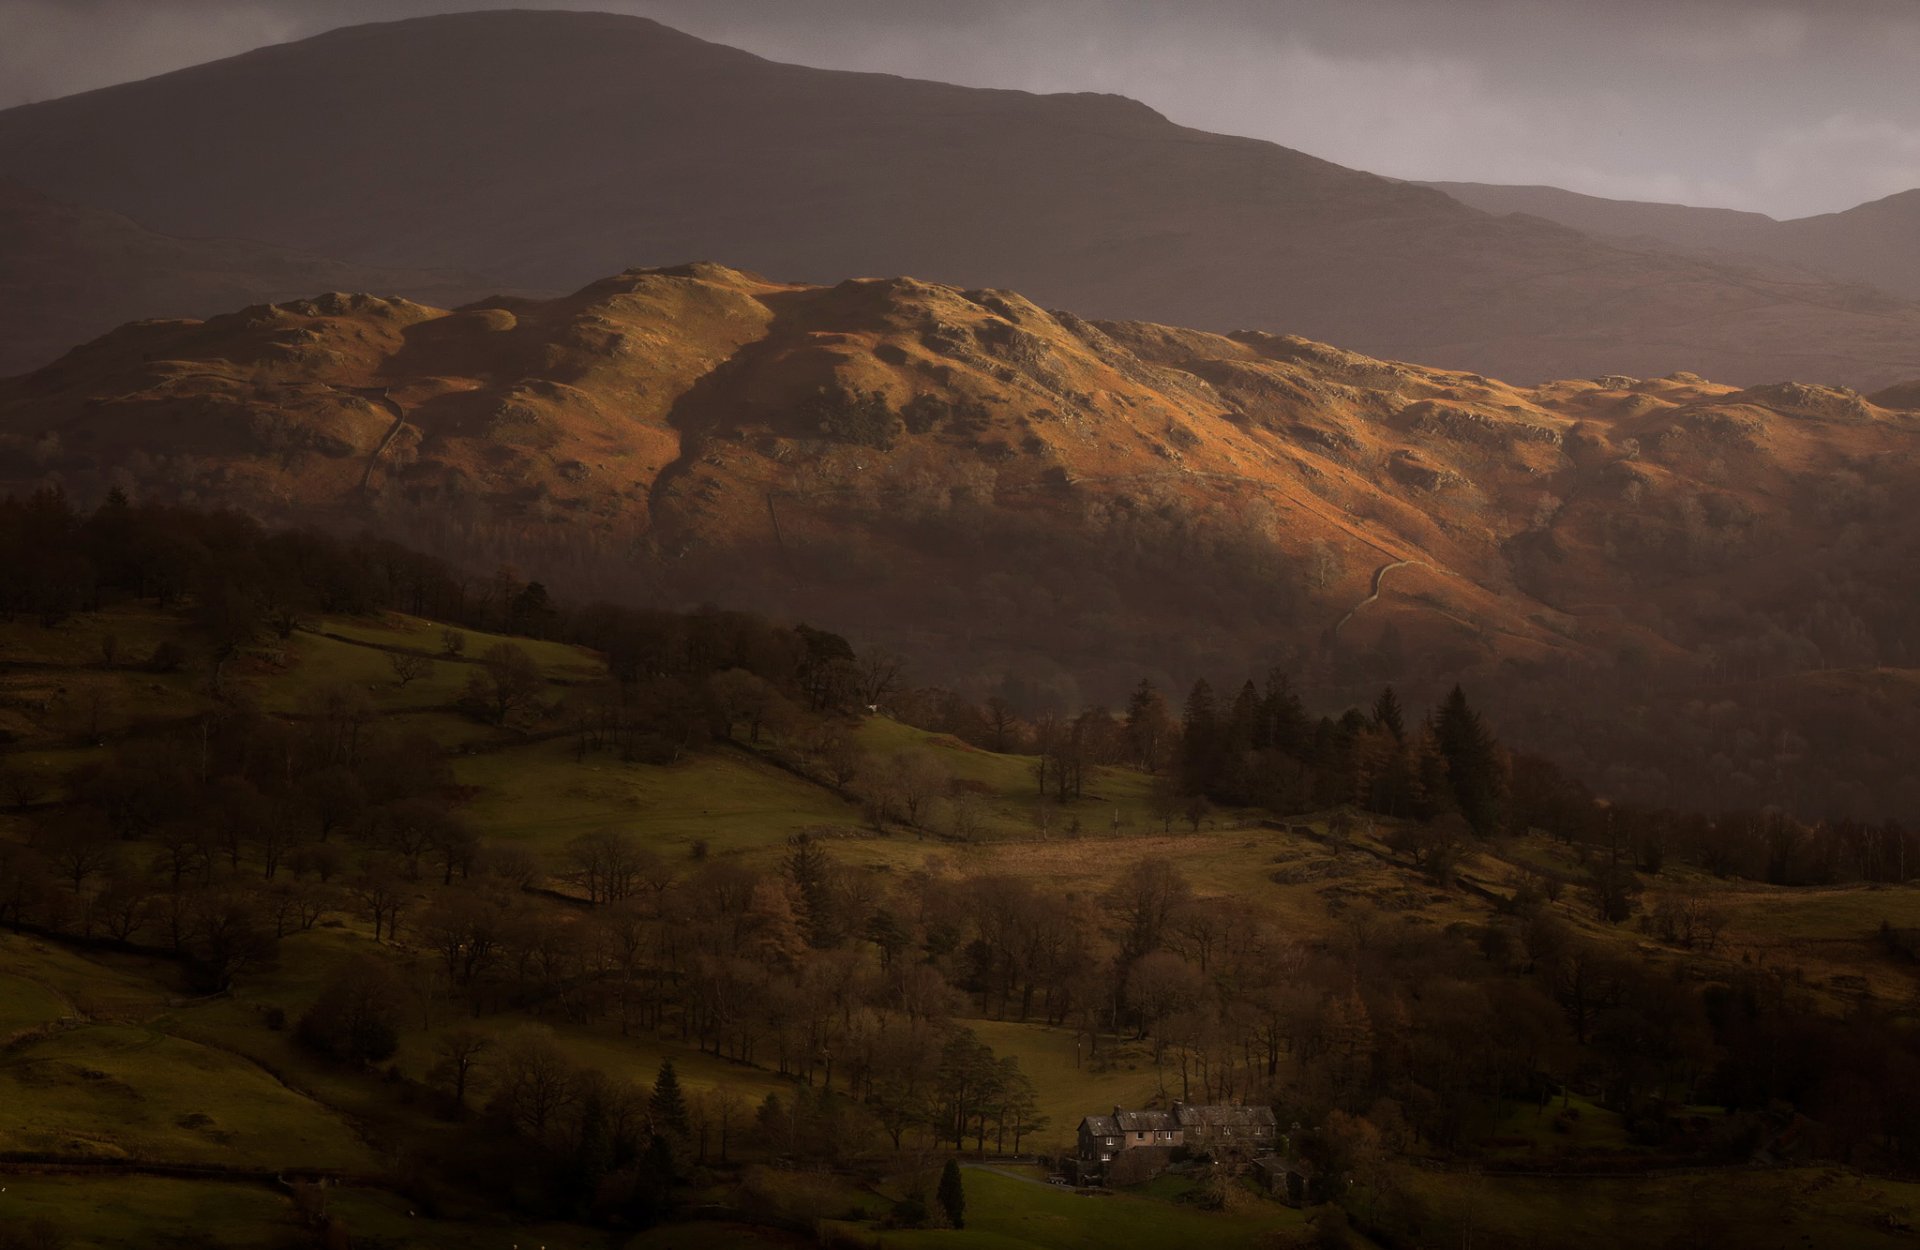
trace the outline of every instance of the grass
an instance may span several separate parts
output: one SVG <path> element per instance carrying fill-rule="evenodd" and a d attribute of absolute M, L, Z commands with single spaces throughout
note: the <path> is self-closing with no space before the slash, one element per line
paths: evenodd
<path fill-rule="evenodd" d="M 1540 1245 L 1541 1229 L 1554 1229 L 1551 1244 L 1582 1250 L 1632 1245 L 1710 1246 L 1735 1245 L 1761 1250 L 1782 1250 L 1810 1246 L 1873 1248 L 1913 1245 L 1913 1233 L 1891 1229 L 1886 1219 L 1910 1222 L 1920 1209 L 1920 1185 L 1860 1177 L 1835 1169 L 1806 1168 L 1631 1179 L 1563 1180 L 1403 1171 L 1402 1183 L 1456 1229 L 1470 1224 L 1487 1244 Z M 1438 1237 L 1429 1244 L 1453 1244 L 1460 1239 L 1457 1230 L 1452 1238 Z"/>
<path fill-rule="evenodd" d="M 0 1044 L 37 1027 L 54 1022 L 69 1014 L 68 1004 L 60 995 L 40 983 L 18 975 L 0 973 Z"/>
<path fill-rule="evenodd" d="M 79 1250 L 142 1250 L 173 1245 L 240 1250 L 285 1243 L 296 1245 L 300 1225 L 288 1193 L 264 1184 L 127 1175 L 109 1177 L 9 1175 L 0 1196 L 0 1229 L 24 1228 L 45 1219 L 66 1238 L 60 1244 Z M 342 1222 L 357 1245 L 404 1247 L 408 1250 L 473 1250 L 477 1247 L 543 1247 L 547 1250 L 585 1250 L 607 1246 L 607 1237 L 575 1226 L 433 1219 L 419 1216 L 405 1197 L 379 1190 L 343 1187 L 327 1192 L 327 1213 Z M 717 1244 L 690 1238 L 665 1237 L 627 1243 L 662 1250 Z M 695 1236 L 716 1226 L 681 1226 Z"/>
<path fill-rule="evenodd" d="M 808 830 L 857 828 L 861 814 L 830 792 L 741 752 L 699 754 L 673 766 L 625 764 L 605 753 L 576 760 L 571 742 L 559 740 L 526 746 L 496 755 L 464 757 L 455 761 L 456 779 L 477 791 L 466 814 L 487 836 L 521 842 L 557 860 L 572 837 L 611 828 L 630 832 L 664 856 L 684 858 L 695 840 L 705 840 L 715 852 L 751 850 L 783 845 L 790 835 Z"/>
<path fill-rule="evenodd" d="M 1502 1157 L 1532 1158 L 1557 1155 L 1584 1156 L 1633 1150 L 1622 1116 L 1571 1092 L 1563 1098 L 1556 1097 L 1544 1107 L 1528 1104 L 1514 1104 L 1487 1136 L 1505 1144 L 1490 1149 L 1490 1153 Z"/>
<path fill-rule="evenodd" d="M 574 1062 L 644 1088 L 651 1088 L 663 1061 L 671 1058 L 681 1086 L 691 1096 L 723 1089 L 739 1098 L 750 1108 L 772 1093 L 789 1099 L 795 1086 L 769 1070 L 735 1064 L 706 1052 L 643 1032 L 623 1037 L 610 1025 L 582 1026 L 554 1023 L 551 1028 L 554 1039 Z M 503 1038 L 528 1021 L 522 1016 L 469 1017 L 464 1014 L 427 1029 L 408 1031 L 395 1061 L 403 1073 L 422 1080 L 434 1062 L 434 1041 L 456 1025 L 476 1024 Z M 468 1101 L 483 1104 L 492 1085 L 484 1061 L 477 1071 Z"/>
<path fill-rule="evenodd" d="M 928 751 L 955 780 L 974 789 L 985 801 L 981 832 L 987 837 L 1031 837 L 1040 834 L 1043 815 L 1048 832 L 1057 836 L 1139 834 L 1162 831 L 1162 823 L 1150 810 L 1151 778 L 1130 768 L 1095 767 L 1088 770 L 1081 799 L 1063 804 L 1041 802 L 1034 777 L 1034 757 L 996 753 L 970 745 L 948 735 L 927 732 L 884 717 L 867 718 L 859 732 L 860 744 L 883 759 L 905 751 Z M 1212 818 L 1218 825 L 1238 825 L 1246 814 L 1223 811 Z"/>
<path fill-rule="evenodd" d="M 15 1048 L 0 1064 L 0 1100 L 10 1112 L 0 1126 L 0 1148 L 92 1158 L 129 1158 L 147 1161 L 366 1169 L 373 1161 L 348 1126 L 325 1108 L 288 1089 L 247 1060 L 148 1028 L 97 1024 L 68 1031 Z"/>
<path fill-rule="evenodd" d="M 453 756 L 469 819 L 483 838 L 521 842 L 560 867 L 570 838 L 602 829 L 624 829 L 689 871 L 691 845 L 765 864 L 799 831 L 829 834 L 828 852 L 847 866 L 878 872 L 1006 873 L 1041 883 L 1057 895 L 1097 895 L 1131 864 L 1147 856 L 1172 859 L 1201 894 L 1246 897 L 1308 943 L 1336 932 L 1356 912 L 1427 929 L 1488 918 L 1489 904 L 1463 891 L 1443 891 L 1357 847 L 1337 857 L 1317 838 L 1263 827 L 1246 812 L 1216 813 L 1204 828 L 1164 830 L 1150 812 L 1151 779 L 1124 769 L 1093 769 L 1083 800 L 1048 807 L 1044 838 L 1029 757 L 995 754 L 877 717 L 858 731 L 876 757 L 928 750 L 977 796 L 983 813 L 977 842 L 869 828 L 858 810 L 829 791 L 739 750 L 710 749 L 672 766 L 626 765 L 605 754 L 578 759 L 564 738 Z M 275 967 L 249 975 L 231 998 L 169 1006 L 177 970 L 165 961 L 87 953 L 0 932 L 0 1042 L 66 1018 L 80 1024 L 0 1052 L 0 1150 L 44 1150 L 103 1158 L 379 1169 L 353 1125 L 396 1155 L 427 1156 L 463 1131 L 366 1074 L 321 1061 L 266 1024 L 273 1007 L 295 1020 L 345 958 L 367 951 L 400 960 L 349 917 L 282 942 Z M 1412 1173 L 1406 1184 L 1498 1241 L 1572 1227 L 1567 1246 L 1662 1239 L 1675 1228 L 1744 1229 L 1741 1244 L 1896 1244 L 1880 1221 L 1920 1205 L 1920 1188 L 1805 1170 L 1649 1181 L 1557 1182 Z M 887 1245 L 1069 1250 L 1084 1246 L 1256 1246 L 1306 1234 L 1305 1216 L 1259 1199 L 1232 1213 L 1208 1213 L 1182 1201 L 1176 1181 L 1096 1200 L 978 1169 L 967 1172 L 970 1219 L 965 1231 L 870 1232 Z M 324 621 L 233 666 L 233 676 L 270 710 L 293 711 L 318 687 L 360 685 L 390 724 L 417 727 L 454 749 L 511 737 L 449 711 L 472 666 L 437 658 L 434 674 L 400 688 L 382 647 L 439 653 L 439 625 L 394 615 Z M 1732 914 L 1722 961 L 1748 954 L 1805 969 L 1811 979 L 1862 976 L 1883 999 L 1912 992 L 1911 972 L 1881 957 L 1872 938 L 1881 921 L 1920 927 L 1920 888 L 1783 889 L 1721 882 L 1676 865 L 1647 886 L 1711 890 Z M 6 1178 L 0 1221 L 48 1213 L 82 1246 L 144 1246 L 177 1230 L 219 1246 L 259 1245 L 261 1232 L 293 1229 L 286 1197 L 264 1186 L 141 1178 Z M 118 608 L 54 627 L 0 623 L 0 655 L 67 666 L 7 673 L 4 695 L 111 685 L 112 727 L 136 715 L 176 715 L 206 702 L 205 673 L 166 675 L 98 667 L 101 634 L 120 637 L 122 664 L 187 631 L 179 615 Z M 1036 1084 L 1049 1125 L 1022 1145 L 1044 1150 L 1069 1140 L 1081 1115 L 1158 1098 L 1159 1082 L 1146 1048 L 1103 1042 L 1109 1067 L 1076 1057 L 1074 1033 L 1034 1023 L 966 1021 L 996 1053 L 1016 1055 Z M 667 1057 L 692 1095 L 723 1089 L 749 1104 L 792 1087 L 779 1077 L 645 1034 L 626 1039 L 604 1024 L 555 1024 L 555 1039 L 578 1062 L 646 1087 Z M 375 1190 L 339 1190 L 332 1202 L 358 1238 L 398 1246 L 546 1245 L 555 1249 L 605 1244 L 582 1230 L 419 1218 L 399 1196 Z M 1510 1160 L 1626 1150 L 1620 1117 L 1578 1099 L 1571 1133 L 1552 1128 L 1562 1108 L 1513 1107 L 1486 1131 Z M 27 726 L 7 762 L 57 776 L 101 750 L 76 746 L 58 709 Z M 1580 873 L 1569 852 L 1538 837 L 1484 846 L 1463 868 L 1471 880 L 1499 887 L 1520 863 Z M 578 648 L 516 639 L 543 666 L 554 700 L 603 671 L 599 657 Z M 788 1244 L 772 1234 L 701 1223 L 651 1233 L 627 1244 L 661 1250 L 717 1244 Z M 436 1034 L 453 1022 L 444 1003 L 409 1023 L 395 1064 L 405 1076 L 424 1076 Z M 844 1182 L 780 1175 L 774 1181 L 826 1203 L 808 1209 L 830 1217 L 867 1204 Z M 1555 909 L 1585 935 L 1650 948 L 1632 925 L 1600 926 L 1575 888 Z M 499 640 L 467 630 L 469 658 Z M 0 834 L 25 827 L 25 817 L 6 816 Z M 486 1097 L 484 1067 L 472 1101 Z M 518 1017 L 485 1022 L 504 1032 Z"/>
<path fill-rule="evenodd" d="M 296 1228 L 291 1200 L 263 1185 L 202 1179 L 188 1180 L 132 1175 L 107 1177 L 8 1175 L 0 1199 L 0 1229 L 21 1229 L 43 1219 L 65 1236 L 62 1245 L 90 1250 L 141 1250 L 173 1243 L 224 1248 L 256 1247 L 273 1243 L 273 1232 L 290 1233 Z"/>
<path fill-rule="evenodd" d="M 1264 1200 L 1250 1199 L 1248 1208 L 1225 1212 L 1210 1212 L 1149 1197 L 1126 1194 L 1087 1197 L 1061 1188 L 981 1168 L 968 1168 L 964 1174 L 967 1201 L 965 1229 L 882 1233 L 879 1238 L 885 1247 L 971 1250 L 1108 1250 L 1119 1245 L 1135 1250 L 1180 1250 L 1200 1246 L 1224 1249 L 1273 1247 L 1279 1235 L 1303 1233 L 1307 1229 L 1306 1214 Z"/>
<path fill-rule="evenodd" d="M 430 673 L 402 687 L 396 679 L 387 652 L 315 634 L 296 634 L 285 643 L 286 671 L 255 682 L 262 707 L 273 712 L 302 711 L 301 704 L 314 691 L 333 686 L 351 686 L 365 689 L 380 712 L 451 706 L 460 698 L 473 666 L 437 661 Z"/>
<path fill-rule="evenodd" d="M 444 625 L 398 613 L 384 613 L 374 617 L 359 618 L 327 617 L 313 623 L 315 633 L 335 634 L 351 642 L 375 648 L 399 647 L 437 657 L 443 657 L 442 634 Z M 468 660 L 477 659 L 493 646 L 508 642 L 524 650 L 540 665 L 549 680 L 592 680 L 604 675 L 605 666 L 600 657 L 585 648 L 563 643 L 488 633 L 461 627 L 465 640 L 463 655 Z M 461 674 L 461 685 L 467 665 L 450 659 L 438 666 Z M 381 652 L 372 653 L 383 668 L 388 664 Z"/>
<path fill-rule="evenodd" d="M 154 981 L 149 961 L 128 957 L 95 958 L 25 935 L 0 931 L 0 963 L 14 976 L 35 983 L 63 1004 L 57 1015 L 69 1014 L 63 1006 L 69 1002 L 77 1013 L 95 1019 L 146 1019 L 164 1006 L 167 992 Z"/>
<path fill-rule="evenodd" d="M 1828 941 L 1873 939 L 1883 920 L 1897 928 L 1920 928 L 1920 886 L 1855 886 L 1830 888 L 1782 887 L 1759 889 L 1744 885 L 1724 887 L 1715 892 L 1731 914 L 1732 928 L 1750 939 Z"/>
<path fill-rule="evenodd" d="M 1043 1148 L 1071 1141 L 1082 1116 L 1108 1112 L 1116 1105 L 1139 1108 L 1157 1096 L 1158 1086 L 1151 1058 L 1141 1046 L 1116 1048 L 1111 1039 L 1104 1039 L 1101 1057 L 1085 1056 L 1075 1065 L 1075 1038 L 1071 1030 L 1007 1021 L 971 1020 L 964 1023 L 998 1054 L 1017 1056 L 1026 1075 L 1034 1081 L 1042 1113 L 1050 1118 L 1047 1127 L 1023 1141 L 1023 1149 Z"/>
<path fill-rule="evenodd" d="M 380 1190 L 344 1187 L 328 1193 L 327 1213 L 341 1221 L 352 1236 L 354 1245 L 390 1246 L 407 1250 L 474 1250 L 519 1247 L 523 1250 L 598 1250 L 610 1245 L 607 1235 L 577 1226 L 552 1223 L 517 1223 L 489 1220 L 432 1219 L 421 1216 L 404 1197 Z"/>

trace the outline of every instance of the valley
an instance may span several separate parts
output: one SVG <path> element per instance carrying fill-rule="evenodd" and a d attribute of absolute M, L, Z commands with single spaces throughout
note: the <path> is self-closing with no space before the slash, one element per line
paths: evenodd
<path fill-rule="evenodd" d="M 1437 5 L 1391 0 L 1120 4 L 710 0 L 462 12 L 456 0 L 0 1 L 0 1250 L 1186 1250 L 1901 1250 L 1920 1230 L 1920 396 L 1920 113 L 1902 90 L 1920 22 L 1899 5 Z"/>
<path fill-rule="evenodd" d="M 629 714 L 659 725 L 628 749 L 590 707 L 620 689 L 623 655 L 392 612 L 291 609 L 289 630 L 252 626 L 214 678 L 205 612 L 129 600 L 0 628 L 7 748 L 0 756 L 0 913 L 10 1015 L 0 1069 L 13 1108 L 0 1151 L 11 1218 L 50 1220 L 79 1246 L 132 1246 L 170 1226 L 218 1245 L 255 1246 L 260 1228 L 350 1230 L 356 1244 L 455 1245 L 502 1227 L 500 1209 L 404 1161 L 438 1156 L 494 1167 L 455 1140 L 479 1124 L 446 1100 L 448 1046 L 477 1029 L 501 1050 L 474 1066 L 476 1100 L 507 1116 L 521 1052 L 642 1089 L 669 1059 L 689 1102 L 687 1203 L 711 1205 L 741 1244 L 782 1244 L 802 1226 L 858 1244 L 1083 1246 L 1117 1219 L 1150 1245 L 1308 1238 L 1328 1220 L 1234 1188 L 1220 1211 L 1185 1177 L 1115 1200 L 1033 1185 L 1021 1158 L 968 1172 L 968 1233 L 887 1231 L 930 1142 L 890 1155 L 857 1128 L 859 1108 L 886 1121 L 883 1038 L 899 1007 L 881 988 L 895 920 L 867 922 L 797 960 L 806 986 L 833 967 L 866 966 L 875 1019 L 852 1029 L 775 1013 L 739 1034 L 660 981 L 627 982 L 598 946 L 604 924 L 711 924 L 673 900 L 826 869 L 836 903 L 791 904 L 816 926 L 843 907 L 934 907 L 908 928 L 956 981 L 938 1025 L 1015 1061 L 1032 1088 L 1033 1150 L 1062 1153 L 1081 1114 L 1177 1096 L 1198 1062 L 1239 1070 L 1180 1019 L 1138 1029 L 1055 1005 L 1058 986 L 1021 1002 L 940 936 L 940 899 L 983 883 L 1083 916 L 1091 939 L 1127 941 L 1117 908 L 1134 880 L 1171 864 L 1191 896 L 1193 941 L 1254 942 L 1281 969 L 1272 1009 L 1288 1014 L 1276 1078 L 1310 1106 L 1339 1075 L 1321 1032 L 1353 967 L 1384 988 L 1412 971 L 1418 1038 L 1482 994 L 1520 993 L 1531 948 L 1627 962 L 1677 972 L 1706 985 L 1766 982 L 1817 1019 L 1912 1011 L 1920 981 L 1877 935 L 1920 930 L 1920 887 L 1861 883 L 1773 888 L 1700 870 L 1691 849 L 1638 876 L 1639 924 L 1597 919 L 1582 884 L 1599 851 L 1568 825 L 1478 840 L 1436 877 L 1407 823 L 1342 807 L 1276 819 L 1258 808 L 1169 806 L 1159 779 L 1122 759 L 1090 764 L 1065 799 L 1035 790 L 1052 765 L 907 723 L 928 698 L 894 686 L 880 715 L 766 713 L 764 732 L 645 695 Z M 1553 1098 L 1535 1104 L 1496 1083 L 1428 1143 L 1344 1164 L 1374 1195 L 1348 1208 L 1373 1227 L 1482 1228 L 1495 1242 L 1533 1224 L 1544 1200 L 1651 1221 L 1736 1221 L 1758 1245 L 1794 1245 L 1802 1235 L 1892 1246 L 1912 1212 L 1913 1187 L 1822 1166 L 1756 1170 L 1703 1137 L 1648 1138 L 1646 1115 L 1600 1105 L 1613 1069 L 1579 1060 Z M 365 978 L 393 998 L 394 1051 L 375 1065 L 326 1057 L 300 1032 L 346 968 Z M 171 741 L 223 760 L 217 811 L 254 812 L 228 841 L 222 815 L 186 844 L 143 761 Z M 329 837 L 318 750 L 353 752 L 346 735 L 416 761 L 426 788 L 360 763 L 371 800 Z M 850 1102 L 806 1131 L 832 1145 L 845 1193 L 770 1145 L 767 1105 L 802 1107 L 836 1089 Z M 197 927 L 168 949 L 169 897 L 201 916 L 206 899 L 256 900 L 216 993 Z M 520 651 L 540 683 L 500 721 L 472 700 L 506 647 Z M 1713 941 L 1684 946 L 1650 925 L 1675 898 L 1718 917 Z M 618 846 L 650 887 L 608 903 L 588 849 Z M 280 828 L 272 760 L 293 751 L 303 832 Z M 848 1068 L 825 1074 L 787 1029 L 828 1027 Z M 83 859 L 89 819 L 136 820 L 143 831 Z M 673 1223 L 637 1245 L 704 1245 L 720 1228 Z M 458 591 L 424 566 L 394 582 L 436 602 Z M 520 1224 L 553 1246 L 600 1245 L 576 1226 Z M 425 802 L 456 823 L 418 843 L 405 831 Z M 463 908 L 504 908 L 484 951 Z M 1237 938 L 1199 923 L 1214 910 L 1261 926 Z M 673 722 L 702 728 L 677 749 L 646 745 Z M 1801 1195 L 1790 1213 L 1760 1197 L 1785 1184 Z M 1767 1137 L 1763 1113 L 1714 1111 Z M 752 622 L 707 618 L 750 646 Z M 880 780 L 932 776 L 921 794 Z M 1563 1005 L 1567 983 L 1538 974 Z"/>

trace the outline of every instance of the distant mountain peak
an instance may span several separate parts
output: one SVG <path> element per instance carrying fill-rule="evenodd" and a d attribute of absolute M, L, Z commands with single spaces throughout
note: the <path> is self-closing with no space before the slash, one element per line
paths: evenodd
<path fill-rule="evenodd" d="M 1349 169 L 1270 142 L 1183 128 L 1135 99 L 1091 93 L 1044 95 L 782 64 L 696 38 L 644 18 L 593 13 L 481 11 L 363 26 L 0 115 L 0 168 L 21 183 L 174 237 L 251 239 L 364 267 L 477 273 L 488 289 L 571 291 L 613 272 L 711 256 L 782 281 L 836 282 L 848 275 L 908 273 L 966 288 L 1008 288 L 1085 315 L 1299 335 L 1372 353 L 1522 379 L 1691 370 L 1741 383 L 1793 376 L 1873 388 L 1920 372 L 1920 309 L 1799 273 L 1596 238 L 1579 227 L 1473 212 L 1442 192 Z M 11 301 L 29 310 L 63 298 L 50 282 Z M 161 291 L 145 313 L 176 316 L 191 309 Z M 270 293 L 242 284 L 235 304 Z"/>

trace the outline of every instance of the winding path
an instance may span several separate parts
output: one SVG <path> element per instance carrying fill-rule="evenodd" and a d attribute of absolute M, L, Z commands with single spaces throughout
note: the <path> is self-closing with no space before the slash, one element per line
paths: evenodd
<path fill-rule="evenodd" d="M 382 408 L 394 416 L 394 421 L 368 458 L 359 486 L 360 493 L 364 494 L 370 489 L 372 476 L 384 453 L 406 425 L 406 415 L 400 404 L 391 398 L 387 387 L 353 387 L 335 386 L 336 390 L 356 396 L 374 407 Z"/>
<path fill-rule="evenodd" d="M 1426 561 L 1413 558 L 1408 558 L 1387 563 L 1376 569 L 1372 576 L 1371 593 L 1358 603 L 1335 624 L 1332 631 L 1335 635 L 1363 608 L 1376 601 L 1381 595 L 1386 575 L 1394 570 L 1412 565 L 1432 568 Z"/>

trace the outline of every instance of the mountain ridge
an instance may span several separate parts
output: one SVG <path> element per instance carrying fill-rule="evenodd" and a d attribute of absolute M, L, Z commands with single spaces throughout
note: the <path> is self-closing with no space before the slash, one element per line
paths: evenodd
<path fill-rule="evenodd" d="M 1211 332 L 1050 312 L 1017 293 L 894 278 L 797 285 L 706 263 L 623 273 L 554 300 L 502 297 L 450 310 L 344 293 L 188 322 L 132 324 L 0 388 L 0 483 L 232 505 L 267 519 L 396 532 L 470 567 L 541 567 L 565 593 L 684 606 L 720 601 L 825 624 L 927 658 L 927 676 L 971 688 L 1008 680 L 1030 705 L 1114 699 L 1142 674 L 1241 670 L 1279 661 L 1328 702 L 1353 699 L 1381 680 L 1468 680 L 1508 691 L 1494 707 L 1517 741 L 1545 745 L 1623 794 L 1665 802 L 1689 787 L 1723 802 L 1835 803 L 1868 772 L 1876 792 L 1920 811 L 1920 794 L 1879 748 L 1845 738 L 1846 756 L 1801 768 L 1773 745 L 1860 684 L 1889 696 L 1854 718 L 1886 743 L 1910 739 L 1913 592 L 1900 573 L 1920 550 L 1896 503 L 1918 489 L 1920 418 L 1843 389 L 1607 376 L 1530 386 L 1373 358 L 1295 336 Z M 1750 726 L 1728 739 L 1721 707 L 1738 707 Z"/>
<path fill-rule="evenodd" d="M 1523 213 L 1557 222 L 1601 237 L 1647 240 L 1705 258 L 1729 259 L 1768 266 L 1785 266 L 1813 276 L 1876 287 L 1899 299 L 1920 297 L 1920 188 L 1904 191 L 1835 212 L 1785 220 L 1737 210 L 1609 199 L 1542 185 L 1509 185 L 1430 181 L 1423 184 L 1448 193 L 1469 206 L 1496 213 Z"/>
<path fill-rule="evenodd" d="M 964 287 L 1014 288 L 1084 315 L 1303 335 L 1389 358 L 1420 360 L 1530 381 L 1615 371 L 1654 376 L 1683 369 L 1753 383 L 1779 373 L 1874 388 L 1920 374 L 1920 306 L 1850 287 L 1605 243 L 1555 224 L 1492 217 L 1433 189 L 1387 180 L 1263 141 L 1189 130 L 1124 97 L 1021 93 L 783 65 L 633 18 L 559 13 L 487 12 L 355 27 L 152 79 L 0 112 L 0 161 L 38 190 L 122 213 L 154 230 L 257 238 L 363 264 L 476 272 L 502 288 L 571 290 L 603 273 L 709 255 L 797 282 L 834 282 L 848 274 L 916 273 Z"/>

